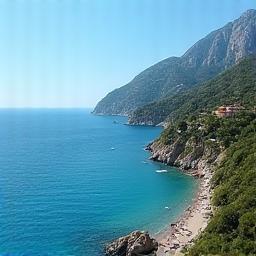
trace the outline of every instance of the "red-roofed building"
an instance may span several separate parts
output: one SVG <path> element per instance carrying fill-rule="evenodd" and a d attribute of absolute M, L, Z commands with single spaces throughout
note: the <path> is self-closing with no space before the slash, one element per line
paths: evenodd
<path fill-rule="evenodd" d="M 242 108 L 238 106 L 222 106 L 220 107 L 215 111 L 213 112 L 219 117 L 230 117 L 234 115 L 236 113 Z"/>

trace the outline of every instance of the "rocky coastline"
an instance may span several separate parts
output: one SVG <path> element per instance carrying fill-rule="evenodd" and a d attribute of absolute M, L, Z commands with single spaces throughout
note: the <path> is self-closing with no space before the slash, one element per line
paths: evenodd
<path fill-rule="evenodd" d="M 203 142 L 192 143 L 189 139 L 183 143 L 179 139 L 169 145 L 164 145 L 159 141 L 155 141 L 149 144 L 146 148 L 146 150 L 150 151 L 152 155 L 149 159 L 170 165 L 178 167 L 180 171 L 193 176 L 199 179 L 199 186 L 197 195 L 192 204 L 175 223 L 171 223 L 168 228 L 155 235 L 155 238 L 158 244 L 157 256 L 176 255 L 180 255 L 183 249 L 188 248 L 196 238 L 206 227 L 213 213 L 213 209 L 211 205 L 212 188 L 210 183 L 215 166 L 221 161 L 223 154 L 208 147 Z M 189 145 L 190 150 L 187 149 Z"/>
<path fill-rule="evenodd" d="M 131 249 L 138 243 L 140 235 L 137 233 L 137 239 L 134 239 L 134 232 L 127 236 L 118 239 L 106 247 L 107 255 L 127 255 L 125 256 L 148 255 L 162 256 L 173 255 L 181 255 L 182 250 L 189 247 L 197 237 L 206 227 L 213 213 L 213 209 L 211 205 L 212 188 L 210 183 L 215 166 L 221 161 L 223 154 L 219 151 L 214 150 L 205 143 L 201 141 L 197 142 L 193 142 L 189 139 L 185 141 L 178 139 L 169 145 L 165 145 L 158 140 L 155 141 L 149 144 L 145 149 L 151 152 L 150 160 L 161 162 L 169 165 L 178 167 L 180 171 L 181 171 L 188 175 L 191 175 L 199 179 L 199 186 L 197 195 L 192 204 L 176 222 L 172 223 L 164 230 L 150 238 L 146 232 L 147 239 L 144 238 L 144 241 L 151 241 L 151 247 L 155 249 L 147 253 L 149 247 L 140 242 L 140 254 L 130 253 Z M 120 254 L 120 246 L 122 249 L 122 254 Z"/>
<path fill-rule="evenodd" d="M 158 243 L 158 247 L 157 256 L 174 255 L 178 255 L 183 249 L 187 248 L 192 245 L 195 238 L 204 230 L 207 225 L 209 220 L 212 215 L 212 207 L 210 202 L 211 200 L 212 191 L 210 185 L 210 180 L 212 176 L 212 172 L 207 172 L 203 177 L 199 178 L 200 180 L 199 188 L 196 197 L 193 202 L 191 206 L 188 207 L 179 219 L 175 222 L 170 224 L 166 229 L 155 235 L 155 238 Z"/>

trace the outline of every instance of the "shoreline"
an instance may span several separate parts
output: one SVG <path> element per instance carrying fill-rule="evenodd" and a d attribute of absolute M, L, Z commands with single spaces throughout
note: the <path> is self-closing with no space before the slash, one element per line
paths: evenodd
<path fill-rule="evenodd" d="M 212 172 L 211 168 L 203 168 L 203 175 L 199 179 L 199 186 L 196 195 L 191 204 L 182 214 L 175 222 L 171 223 L 163 230 L 153 236 L 159 244 L 156 256 L 180 255 L 181 251 L 185 248 L 193 244 L 193 241 L 206 227 L 212 214 L 212 210 L 211 201 L 212 190 L 210 186 L 210 181 L 212 177 Z"/>
<path fill-rule="evenodd" d="M 190 247 L 194 242 L 195 240 L 207 226 L 213 214 L 213 211 L 211 203 L 211 199 L 213 190 L 211 187 L 210 182 L 213 175 L 213 171 L 215 164 L 219 162 L 222 154 L 218 154 L 214 160 L 209 161 L 206 158 L 200 157 L 199 161 L 191 169 L 185 169 L 177 165 L 173 166 L 178 169 L 178 171 L 185 175 L 194 176 L 199 182 L 198 187 L 196 192 L 192 199 L 191 204 L 186 208 L 183 211 L 175 220 L 168 224 L 161 230 L 157 233 L 151 234 L 152 239 L 158 243 L 157 251 L 152 255 L 159 256 L 172 256 L 170 255 L 180 256 L 184 255 L 183 250 Z M 164 148 L 163 150 L 156 148 L 156 151 L 162 158 L 154 157 L 154 148 L 152 148 L 153 141 L 148 144 L 143 150 L 148 151 L 152 154 L 149 160 L 164 163 L 168 149 Z M 126 236 L 121 237 L 113 242 L 110 247 L 115 249 L 118 248 L 120 241 L 127 238 L 133 237 L 133 233 Z M 171 163 L 166 165 L 172 166 Z"/>

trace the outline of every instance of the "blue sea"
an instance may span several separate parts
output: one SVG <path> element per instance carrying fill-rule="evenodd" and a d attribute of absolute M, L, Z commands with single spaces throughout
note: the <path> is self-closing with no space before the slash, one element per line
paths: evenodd
<path fill-rule="evenodd" d="M 88 256 L 97 256 L 104 255 L 103 250 L 105 244 L 113 239 L 126 234 L 136 229 L 148 230 L 152 234 L 160 231 L 171 221 L 175 220 L 190 203 L 197 190 L 197 181 L 191 177 L 184 175 L 173 168 L 147 160 L 150 154 L 144 150 L 145 145 L 161 134 L 161 128 L 132 126 L 123 125 L 128 121 L 125 117 L 94 116 L 87 109 L 24 109 L 14 110 L 2 109 L 0 115 L 0 255 L 42 255 L 57 256 L 61 255 Z M 156 172 L 158 170 L 168 170 L 167 174 Z"/>

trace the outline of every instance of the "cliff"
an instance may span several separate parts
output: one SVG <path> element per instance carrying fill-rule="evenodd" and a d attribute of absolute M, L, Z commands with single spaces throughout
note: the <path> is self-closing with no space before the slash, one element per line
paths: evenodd
<path fill-rule="evenodd" d="M 176 127 L 168 127 L 168 133 L 171 133 L 172 139 L 167 143 L 163 141 L 163 137 L 161 137 L 157 140 L 147 146 L 147 150 L 151 151 L 152 155 L 150 160 L 158 161 L 169 165 L 178 167 L 183 171 L 194 176 L 201 177 L 212 168 L 221 153 L 224 149 L 221 142 L 207 136 L 201 136 L 195 135 L 195 132 L 198 127 L 203 127 L 202 120 L 197 123 L 190 123 L 186 129 L 182 131 Z M 201 133 L 207 133 L 207 128 L 205 127 L 203 132 Z"/>

